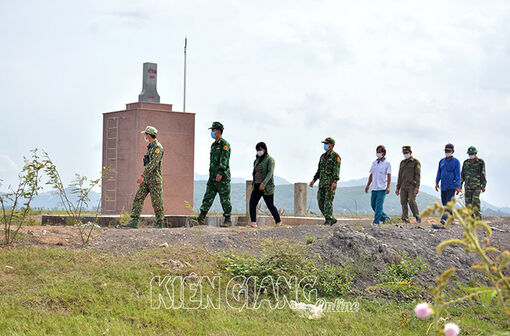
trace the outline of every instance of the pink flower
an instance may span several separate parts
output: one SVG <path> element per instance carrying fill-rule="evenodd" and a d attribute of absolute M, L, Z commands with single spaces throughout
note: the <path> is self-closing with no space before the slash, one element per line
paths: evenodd
<path fill-rule="evenodd" d="M 432 313 L 432 309 L 428 303 L 421 303 L 416 306 L 414 311 L 415 311 L 417 317 L 421 319 L 425 319 L 429 317 Z"/>
<path fill-rule="evenodd" d="M 444 330 L 445 336 L 456 336 L 460 334 L 460 330 L 459 326 L 453 323 L 447 323 L 444 328 Z"/>

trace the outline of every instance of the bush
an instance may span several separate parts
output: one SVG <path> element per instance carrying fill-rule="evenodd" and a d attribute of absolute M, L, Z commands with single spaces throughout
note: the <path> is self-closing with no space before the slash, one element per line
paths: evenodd
<path fill-rule="evenodd" d="M 411 283 L 416 275 L 425 271 L 426 270 L 426 266 L 419 257 L 415 258 L 410 257 L 404 251 L 400 257 L 399 262 L 394 264 L 389 265 L 382 273 L 378 273 L 379 281 L 381 283 Z"/>

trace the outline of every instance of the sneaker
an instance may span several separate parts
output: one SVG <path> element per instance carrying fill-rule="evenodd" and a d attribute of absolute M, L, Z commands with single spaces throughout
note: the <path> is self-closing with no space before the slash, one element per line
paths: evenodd
<path fill-rule="evenodd" d="M 133 228 L 137 229 L 138 228 L 139 220 L 138 218 L 134 218 L 136 219 L 132 219 L 129 223 L 125 224 L 122 224 L 121 227 L 126 228 Z"/>
<path fill-rule="evenodd" d="M 434 229 L 446 229 L 444 225 L 439 225 L 433 224 L 432 227 Z"/>
<path fill-rule="evenodd" d="M 230 227 L 232 225 L 231 218 L 232 217 L 224 217 L 224 222 L 220 224 L 220 227 Z"/>
<path fill-rule="evenodd" d="M 440 224 L 444 226 L 446 222 L 446 220 L 445 219 L 441 219 L 440 223 L 442 223 Z"/>
<path fill-rule="evenodd" d="M 419 225 L 422 221 L 421 217 L 417 216 L 416 217 L 416 221 Z"/>

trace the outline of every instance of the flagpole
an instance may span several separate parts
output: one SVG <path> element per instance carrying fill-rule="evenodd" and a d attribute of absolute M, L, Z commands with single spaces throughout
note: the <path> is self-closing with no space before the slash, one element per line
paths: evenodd
<path fill-rule="evenodd" d="M 183 112 L 186 112 L 186 68 L 187 58 L 186 60 L 187 54 L 187 37 L 185 37 L 184 50 L 184 78 L 183 97 Z"/>

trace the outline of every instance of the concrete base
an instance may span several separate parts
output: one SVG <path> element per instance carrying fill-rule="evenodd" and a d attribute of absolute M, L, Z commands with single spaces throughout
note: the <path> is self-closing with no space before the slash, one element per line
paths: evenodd
<path fill-rule="evenodd" d="M 295 217 L 285 216 L 281 218 L 283 225 L 287 226 L 310 225 L 322 225 L 325 219 L 318 217 Z M 94 222 L 103 227 L 114 227 L 119 225 L 120 216 L 116 215 L 101 215 L 97 216 L 82 216 L 82 223 L 90 222 Z M 170 228 L 177 227 L 190 227 L 196 225 L 195 221 L 192 216 L 176 215 L 165 216 L 165 226 Z M 70 217 L 61 215 L 42 215 L 42 225 L 70 225 Z M 219 227 L 224 220 L 224 216 L 209 216 L 205 218 L 207 226 Z M 270 216 L 257 216 L 257 226 L 275 226 L 274 219 Z M 232 226 L 247 226 L 250 220 L 246 217 L 242 216 L 232 216 Z M 142 215 L 140 218 L 140 224 L 144 226 L 154 226 L 156 223 L 154 216 Z M 369 220 L 362 218 L 337 218 L 339 223 L 345 223 L 360 220 Z"/>

